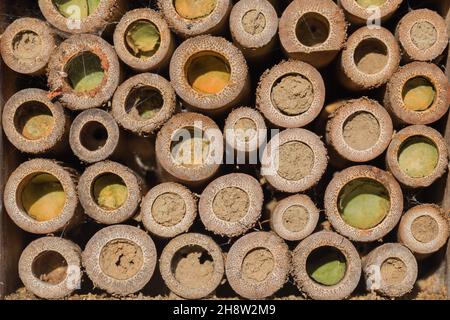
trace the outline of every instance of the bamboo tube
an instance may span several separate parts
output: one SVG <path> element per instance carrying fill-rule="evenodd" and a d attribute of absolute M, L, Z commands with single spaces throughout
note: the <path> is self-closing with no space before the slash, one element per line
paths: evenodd
<path fill-rule="evenodd" d="M 396 226 L 400 219 L 403 208 L 403 195 L 400 186 L 394 178 L 389 173 L 372 166 L 359 165 L 348 168 L 336 174 L 326 188 L 324 202 L 326 216 L 335 230 L 351 240 L 361 242 L 368 242 L 380 239 L 388 233 Z"/>
<path fill-rule="evenodd" d="M 83 265 L 87 274 L 95 286 L 104 290 L 111 294 L 123 295 L 123 296 L 131 294 L 141 290 L 150 280 L 152 276 L 156 265 L 157 257 L 156 249 L 153 241 L 147 233 L 136 227 L 125 225 L 115 225 L 104 228 L 99 231 L 88 241 L 82 255 Z"/>
<path fill-rule="evenodd" d="M 81 269 L 81 250 L 79 246 L 71 241 L 62 238 L 49 236 L 36 239 L 27 246 L 22 253 L 19 260 L 18 267 L 19 277 L 27 289 L 38 297 L 48 299 L 60 299 L 69 295 L 80 286 L 82 274 Z"/>
<path fill-rule="evenodd" d="M 16 72 L 29 75 L 40 75 L 45 73 L 45 69 L 50 58 L 57 45 L 57 40 L 51 28 L 44 21 L 33 18 L 19 18 L 11 23 L 2 34 L 0 45 L 0 51 L 2 59 L 9 68 Z"/>
<path fill-rule="evenodd" d="M 411 251 L 402 245 L 397 243 L 386 243 L 376 248 L 367 255 L 363 261 L 363 270 L 366 281 L 366 286 L 369 291 L 375 291 L 382 295 L 390 297 L 401 297 L 412 290 L 417 278 L 418 270 L 417 262 Z"/>
<path fill-rule="evenodd" d="M 238 239 L 231 247 L 227 255 L 225 268 L 227 279 L 230 285 L 236 293 L 245 298 L 250 299 L 262 299 L 271 296 L 281 289 L 288 279 L 291 261 L 291 255 L 288 247 L 282 239 L 272 232 L 252 232 Z"/>
<path fill-rule="evenodd" d="M 395 12 L 399 7 L 403 0 L 344 0 L 340 0 L 339 2 L 345 13 L 346 19 L 353 24 L 360 25 L 367 24 L 382 23 L 388 20 Z"/>
<path fill-rule="evenodd" d="M 186 299 L 198 299 L 206 297 L 212 294 L 222 281 L 224 274 L 224 260 L 221 248 L 209 237 L 205 235 L 196 233 L 187 233 L 178 236 L 170 241 L 162 251 L 159 262 L 160 271 L 163 279 L 168 288 L 174 293 L 179 296 Z"/>
<path fill-rule="evenodd" d="M 361 271 L 361 261 L 358 252 L 352 243 L 342 236 L 336 233 L 328 231 L 321 231 L 311 235 L 300 242 L 293 252 L 293 269 L 292 274 L 299 290 L 315 300 L 334 300 L 343 299 L 349 296 L 356 288 L 360 279 Z"/>

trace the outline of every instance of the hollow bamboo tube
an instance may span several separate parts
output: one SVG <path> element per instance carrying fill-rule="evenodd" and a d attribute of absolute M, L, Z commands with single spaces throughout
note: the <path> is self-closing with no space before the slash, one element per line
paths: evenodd
<path fill-rule="evenodd" d="M 399 7 L 403 0 L 388 0 L 380 2 L 381 1 L 345 0 L 340 0 L 339 2 L 345 13 L 346 19 L 353 24 L 357 25 L 370 24 L 372 25 L 376 23 L 380 24 L 388 20 L 395 12 Z"/>

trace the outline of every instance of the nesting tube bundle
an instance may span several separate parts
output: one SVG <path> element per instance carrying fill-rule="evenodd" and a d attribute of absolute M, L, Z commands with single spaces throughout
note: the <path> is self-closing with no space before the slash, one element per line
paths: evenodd
<path fill-rule="evenodd" d="M 347 20 L 354 24 L 358 25 L 362 25 L 368 23 L 372 24 L 379 21 L 384 22 L 390 18 L 394 14 L 401 4 L 403 0 L 340 0 L 339 2 L 345 13 Z"/>

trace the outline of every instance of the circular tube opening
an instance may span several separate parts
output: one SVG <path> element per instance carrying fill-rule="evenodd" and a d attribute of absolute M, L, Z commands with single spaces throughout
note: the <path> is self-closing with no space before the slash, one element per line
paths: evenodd
<path fill-rule="evenodd" d="M 155 115 L 159 113 L 164 103 L 163 97 L 160 91 L 153 87 L 147 86 L 132 89 L 126 99 L 125 106 L 126 112 L 130 115 L 137 120 L 147 120 L 152 119 Z"/>
<path fill-rule="evenodd" d="M 78 19 L 84 19 L 90 15 L 95 12 L 101 0 L 53 0 L 53 3 L 56 8 L 63 16 L 67 18 Z"/>
<path fill-rule="evenodd" d="M 171 152 L 172 158 L 177 165 L 183 166 L 188 168 L 199 167 L 206 163 L 210 150 L 210 140 L 207 139 L 201 129 L 194 127 L 185 127 L 181 129 L 173 136 L 171 144 Z"/>
<path fill-rule="evenodd" d="M 388 0 L 356 0 L 356 2 L 360 7 L 364 8 L 375 7 L 379 7 L 384 5 L 387 1 Z"/>
<path fill-rule="evenodd" d="M 410 36 L 413 43 L 418 49 L 422 50 L 426 50 L 432 47 L 436 42 L 438 37 L 438 33 L 434 25 L 429 22 L 425 21 L 421 21 L 415 23 L 410 30 Z"/>
<path fill-rule="evenodd" d="M 265 280 L 272 272 L 275 266 L 275 260 L 272 254 L 268 249 L 264 248 L 254 248 L 246 254 L 242 261 L 241 270 L 242 277 L 248 280 L 256 282 L 261 282 Z"/>
<path fill-rule="evenodd" d="M 214 272 L 214 263 L 213 259 L 207 250 L 197 245 L 189 245 L 182 248 L 175 253 L 171 261 L 171 271 L 177 281 L 183 286 L 191 288 L 199 288 L 203 286 L 213 278 Z"/>
<path fill-rule="evenodd" d="M 280 110 L 284 115 L 293 116 L 299 115 L 309 110 L 314 100 L 314 91 L 312 83 L 305 77 L 299 74 L 289 74 L 282 77 L 274 84 L 271 90 L 271 96 L 272 102 L 276 108 Z"/>
<path fill-rule="evenodd" d="M 45 104 L 37 101 L 30 101 L 21 105 L 16 111 L 14 115 L 14 123 L 17 130 L 25 139 L 32 140 L 38 140 L 47 137 L 53 130 L 55 122 L 52 112 Z"/>
<path fill-rule="evenodd" d="M 256 35 L 261 33 L 265 28 L 266 24 L 266 20 L 265 16 L 261 11 L 255 10 L 250 10 L 243 15 L 242 20 L 242 26 L 245 32 L 252 35 Z"/>
<path fill-rule="evenodd" d="M 299 232 L 305 229 L 309 221 L 309 214 L 308 210 L 304 207 L 300 205 L 292 205 L 285 210 L 282 215 L 282 221 L 283 225 L 288 231 L 293 232 Z"/>
<path fill-rule="evenodd" d="M 108 134 L 107 130 L 104 125 L 99 122 L 95 121 L 88 121 L 83 127 L 80 132 L 80 141 L 81 145 L 90 151 L 95 151 L 102 148 L 106 143 L 108 138 Z"/>
<path fill-rule="evenodd" d="M 104 273 L 110 277 L 119 280 L 126 280 L 131 278 L 139 272 L 143 266 L 144 258 L 142 250 L 136 243 L 126 239 L 115 239 L 108 242 L 102 249 L 100 253 L 99 262 L 101 268 Z"/>
<path fill-rule="evenodd" d="M 257 133 L 257 127 L 256 123 L 252 119 L 244 117 L 236 121 L 233 128 L 234 132 L 234 135 L 238 141 L 243 142 L 247 142 L 251 141 L 256 137 Z"/>
<path fill-rule="evenodd" d="M 439 226 L 435 219 L 428 215 L 418 216 L 412 223 L 411 226 L 411 232 L 414 238 L 419 242 L 426 243 L 430 242 L 435 239 L 438 234 L 439 230 Z"/>
<path fill-rule="evenodd" d="M 185 202 L 182 197 L 175 193 L 163 193 L 156 198 L 152 204 L 151 213 L 154 219 L 157 223 L 166 227 L 171 227 L 180 223 L 184 217 L 186 213 L 186 207 Z"/>
<path fill-rule="evenodd" d="M 306 269 L 310 278 L 321 285 L 330 286 L 338 284 L 345 277 L 347 266 L 347 262 L 345 256 L 337 248 L 329 246 L 323 246 L 313 250 L 309 255 L 306 262 Z"/>
<path fill-rule="evenodd" d="M 344 123 L 343 128 L 343 137 L 346 143 L 353 149 L 361 151 L 366 150 L 374 146 L 378 142 L 380 135 L 380 125 L 378 121 L 374 116 L 374 115 L 368 112 L 360 111 L 362 112 L 357 112 L 348 117 Z"/>
<path fill-rule="evenodd" d="M 67 270 L 68 266 L 67 262 L 63 256 L 58 252 L 49 250 L 41 252 L 32 262 L 32 271 L 34 276 L 42 281 L 52 285 L 56 285 L 64 281 L 67 275 Z"/>
<path fill-rule="evenodd" d="M 127 199 L 128 195 L 128 189 L 125 183 L 121 177 L 115 174 L 111 173 L 107 173 L 101 175 L 95 179 L 92 185 L 92 195 L 94 200 L 102 209 L 110 211 L 118 209 L 124 204 Z"/>
<path fill-rule="evenodd" d="M 403 261 L 397 258 L 392 257 L 385 260 L 381 265 L 380 270 L 381 276 L 384 282 L 388 285 L 396 285 L 403 281 L 407 274 L 407 267 Z"/>
<path fill-rule="evenodd" d="M 250 200 L 248 194 L 243 190 L 239 188 L 235 187 L 227 187 L 219 191 L 214 198 L 212 205 L 214 214 L 220 219 L 226 221 L 230 222 L 234 222 L 238 221 L 244 217 L 247 213 L 250 205 Z"/>
<path fill-rule="evenodd" d="M 431 175 L 437 166 L 439 159 L 439 150 L 432 140 L 423 136 L 414 136 L 405 140 L 400 146 L 398 154 L 398 161 L 400 169 L 407 175 L 413 178 L 422 178 Z"/>
<path fill-rule="evenodd" d="M 402 95 L 404 107 L 409 110 L 418 112 L 426 110 L 432 106 L 434 102 L 436 94 L 436 90 L 433 84 L 427 79 L 423 77 L 415 77 L 408 80 L 405 84 L 402 91 Z"/>
<path fill-rule="evenodd" d="M 278 150 L 279 156 L 278 170 L 277 171 L 278 175 L 285 179 L 293 181 L 297 181 L 302 179 L 310 174 L 312 169 L 314 165 L 314 153 L 312 149 L 306 144 L 302 142 L 296 141 L 291 141 L 284 144 L 280 146 Z"/>
<path fill-rule="evenodd" d="M 98 89 L 101 85 L 105 77 L 105 71 L 103 68 L 101 60 L 97 55 L 89 51 L 85 51 L 77 55 L 68 61 L 65 67 L 68 82 L 72 89 L 77 93 L 84 93 Z"/>
<path fill-rule="evenodd" d="M 160 32 L 155 24 L 147 20 L 137 20 L 130 25 L 125 33 L 125 42 L 127 49 L 129 53 L 138 58 L 143 59 L 149 58 L 153 56 L 158 50 L 160 46 L 161 42 L 161 37 Z"/>
<path fill-rule="evenodd" d="M 319 46 L 327 40 L 329 36 L 330 32 L 330 25 L 328 20 L 322 15 L 318 13 L 314 12 L 309 12 L 301 16 L 297 23 L 296 28 L 296 36 L 299 41 L 304 45 L 310 47 L 314 47 Z"/>
<path fill-rule="evenodd" d="M 366 74 L 376 74 L 382 71 L 386 67 L 389 58 L 388 54 L 388 50 L 384 42 L 383 42 L 378 39 L 373 38 L 369 39 L 366 39 L 360 42 L 357 46 L 354 52 L 354 61 L 358 69 L 362 72 Z"/>
<path fill-rule="evenodd" d="M 41 54 L 43 48 L 43 44 L 40 36 L 36 33 L 30 30 L 25 30 L 16 34 L 13 39 L 12 43 L 13 55 L 19 60 L 31 60 L 37 57 Z"/>
<path fill-rule="evenodd" d="M 217 4 L 217 0 L 174 0 L 173 2 L 176 12 L 182 17 L 186 19 L 193 20 L 203 18 L 209 16 L 214 10 Z"/>

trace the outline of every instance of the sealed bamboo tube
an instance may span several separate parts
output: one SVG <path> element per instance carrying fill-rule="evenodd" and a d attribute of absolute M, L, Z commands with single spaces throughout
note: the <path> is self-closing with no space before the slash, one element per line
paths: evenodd
<path fill-rule="evenodd" d="M 318 0 L 314 1 L 304 0 L 295 0 L 290 3 L 281 16 L 279 26 L 279 34 L 282 47 L 287 57 L 304 61 L 318 68 L 324 67 L 332 61 L 343 47 L 346 39 L 346 29 L 347 27 L 343 11 L 332 0 Z"/>
<path fill-rule="evenodd" d="M 120 59 L 126 64 L 136 71 L 141 72 L 157 71 L 167 67 L 175 47 L 175 41 L 167 24 L 160 14 L 150 9 L 144 8 L 129 11 L 122 17 L 114 32 L 114 47 Z"/>
<path fill-rule="evenodd" d="M 27 289 L 35 295 L 41 298 L 50 299 L 60 299 L 69 295 L 80 286 L 82 274 L 81 269 L 81 250 L 79 246 L 71 241 L 58 237 L 43 237 L 33 241 L 25 248 L 20 257 L 18 267 L 19 277 Z"/>
<path fill-rule="evenodd" d="M 270 221 L 271 229 L 275 232 L 282 238 L 289 241 L 298 241 L 303 239 L 310 235 L 315 229 L 319 220 L 319 210 L 309 196 L 301 194 L 297 194 L 286 197 L 277 203 L 270 217 Z"/>
<path fill-rule="evenodd" d="M 118 87 L 113 97 L 112 104 L 112 115 L 121 126 L 139 135 L 148 135 L 153 133 L 159 129 L 165 122 L 167 122 L 176 110 L 176 94 L 169 81 L 157 74 L 145 73 L 130 77 Z"/>
<path fill-rule="evenodd" d="M 265 72 L 262 76 L 258 85 L 256 96 L 256 106 L 268 121 L 277 127 L 286 128 L 296 128 L 305 126 L 313 121 L 320 113 L 325 101 L 325 87 L 322 76 L 315 68 L 308 64 L 300 61 L 285 61 L 273 67 Z"/>
<path fill-rule="evenodd" d="M 211 115 L 222 114 L 230 108 L 241 104 L 247 100 L 250 88 L 250 81 L 246 61 L 241 51 L 225 39 L 208 35 L 192 38 L 185 41 L 176 49 L 170 63 L 170 79 L 176 92 L 186 106 Z"/>
<path fill-rule="evenodd" d="M 157 136 L 155 149 L 159 151 L 156 154 L 157 161 L 164 179 L 169 180 L 174 180 L 178 182 L 192 186 L 199 186 L 209 181 L 218 171 L 223 160 L 223 137 L 219 128 L 213 120 L 203 115 L 196 113 L 187 112 L 176 114 L 162 127 Z"/>
<path fill-rule="evenodd" d="M 386 86 L 384 101 L 384 105 L 389 111 L 396 121 L 403 124 L 430 124 L 440 119 L 447 111 L 449 107 L 448 98 L 448 79 L 439 67 L 432 63 L 420 62 L 413 62 L 402 67 L 396 72 L 392 76 Z"/>
<path fill-rule="evenodd" d="M 448 38 L 447 27 L 444 19 L 437 12 L 427 9 L 421 9 L 417 10 L 412 10 L 401 19 L 396 28 L 396 36 L 401 46 L 403 52 L 403 56 L 406 61 L 431 61 L 439 57 L 444 51 L 448 44 Z"/>
<path fill-rule="evenodd" d="M 267 145 L 263 153 L 261 162 L 262 162 L 261 174 L 268 182 L 275 189 L 283 192 L 294 193 L 306 191 L 318 183 L 325 172 L 328 161 L 326 148 L 320 138 L 314 133 L 304 129 L 294 128 L 282 131 L 271 139 Z"/>
<path fill-rule="evenodd" d="M 263 192 L 261 186 L 257 180 L 250 175 L 239 173 L 232 173 L 218 178 L 213 181 L 205 188 L 200 197 L 198 210 L 200 218 L 206 229 L 222 236 L 234 237 L 243 234 L 254 226 L 260 218 L 263 201 Z"/>
<path fill-rule="evenodd" d="M 428 187 L 446 172 L 448 165 L 448 148 L 444 139 L 440 133 L 434 129 L 430 127 L 419 125 L 412 125 L 401 130 L 393 137 L 386 154 L 386 167 L 395 177 L 400 183 L 407 187 L 411 188 Z"/>
<path fill-rule="evenodd" d="M 198 299 L 206 297 L 212 294 L 221 283 L 224 275 L 224 258 L 221 248 L 208 236 L 196 233 L 187 233 L 178 236 L 170 241 L 163 250 L 160 257 L 159 264 L 160 272 L 165 283 L 172 292 L 181 297 L 187 299 Z"/>
<path fill-rule="evenodd" d="M 106 224 L 112 224 L 121 223 L 133 217 L 138 210 L 144 191 L 144 182 L 137 174 L 127 167 L 116 162 L 110 161 L 103 161 L 94 164 L 85 169 L 79 180 L 77 187 L 80 202 L 86 214 L 99 223 Z"/>
<path fill-rule="evenodd" d="M 449 236 L 449 222 L 445 211 L 435 204 L 421 204 L 410 209 L 403 215 L 398 228 L 398 240 L 407 247 L 415 254 L 417 258 L 422 258 L 441 249 L 446 243 Z"/>
<path fill-rule="evenodd" d="M 72 36 L 61 44 L 50 59 L 48 66 L 48 84 L 51 90 L 59 99 L 63 105 L 72 110 L 82 110 L 101 106 L 110 100 L 119 83 L 120 75 L 120 67 L 119 60 L 113 47 L 107 42 L 98 36 L 86 34 Z"/>
<path fill-rule="evenodd" d="M 13 95 L 6 103 L 3 108 L 2 123 L 3 129 L 7 138 L 16 148 L 22 152 L 34 154 L 49 153 L 61 153 L 66 145 L 70 122 L 69 118 L 61 105 L 57 102 L 52 102 L 48 95 L 48 92 L 40 89 L 24 89 Z"/>
<path fill-rule="evenodd" d="M 197 200 L 195 195 L 187 188 L 180 184 L 171 182 L 167 182 L 159 184 L 148 191 L 142 201 L 140 214 L 145 228 L 154 235 L 163 238 L 171 238 L 188 231 L 197 216 Z"/>
<path fill-rule="evenodd" d="M 87 274 L 95 286 L 104 290 L 111 294 L 124 295 L 132 294 L 142 289 L 150 280 L 154 272 L 157 260 L 157 255 L 156 248 L 153 241 L 148 234 L 138 228 L 127 225 L 115 225 L 106 227 L 97 232 L 88 242 L 82 255 L 82 262 Z"/>
<path fill-rule="evenodd" d="M 360 25 L 366 24 L 370 23 L 372 25 L 376 23 L 384 22 L 390 18 L 400 6 L 403 0 L 340 0 L 339 2 L 345 13 L 346 19 L 353 24 Z"/>
<path fill-rule="evenodd" d="M 400 219 L 403 208 L 403 195 L 400 186 L 391 174 L 382 170 L 372 166 L 361 165 L 348 168 L 334 175 L 325 192 L 325 212 L 328 219 L 335 230 L 351 240 L 361 242 L 368 242 L 377 240 L 381 238 L 391 231 L 397 224 Z"/>
<path fill-rule="evenodd" d="M 336 233 L 328 231 L 321 231 L 311 235 L 300 242 L 293 252 L 292 256 L 293 262 L 293 269 L 292 274 L 297 286 L 301 292 L 303 292 L 313 299 L 318 300 L 334 300 L 343 299 L 349 296 L 355 289 L 359 283 L 361 272 L 361 260 L 358 252 L 352 243 L 344 237 Z"/>
<path fill-rule="evenodd" d="M 277 43 L 278 21 L 277 13 L 271 3 L 266 0 L 241 0 L 233 6 L 230 16 L 230 27 L 231 35 L 236 46 L 241 49 L 246 58 L 253 61 L 259 61 L 268 57 L 275 49 Z"/>
<path fill-rule="evenodd" d="M 65 168 L 54 161 L 45 159 L 34 159 L 25 162 L 15 169 L 6 182 L 4 193 L 4 202 L 5 208 L 9 216 L 20 228 L 31 233 L 40 234 L 54 233 L 62 230 L 66 230 L 75 225 L 79 221 L 80 215 L 76 190 L 76 185 L 77 175 L 73 170 Z"/>
<path fill-rule="evenodd" d="M 94 108 L 84 111 L 77 116 L 72 123 L 70 130 L 69 140 L 70 146 L 75 155 L 82 161 L 86 163 L 92 163 L 104 160 L 113 156 L 117 156 L 120 150 L 121 141 L 119 128 L 113 117 L 107 112 L 103 110 Z"/>
<path fill-rule="evenodd" d="M 390 143 L 393 132 L 393 124 L 388 112 L 376 101 L 365 97 L 344 102 L 330 117 L 327 124 L 326 137 L 327 143 L 332 149 L 335 157 L 331 157 L 330 161 L 334 164 L 337 162 L 366 162 L 374 159 L 382 154 L 386 149 Z"/>
<path fill-rule="evenodd" d="M 341 84 L 349 90 L 358 91 L 368 90 L 380 87 L 390 79 L 399 66 L 401 56 L 400 52 L 400 48 L 395 38 L 390 31 L 382 27 L 376 28 L 362 27 L 356 31 L 349 37 L 345 47 L 340 56 L 338 67 L 338 78 Z"/>
<path fill-rule="evenodd" d="M 376 292 L 382 295 L 394 298 L 403 296 L 412 290 L 417 278 L 418 270 L 417 262 L 414 256 L 409 249 L 402 245 L 397 243 L 387 243 L 376 248 L 365 257 L 363 261 L 363 270 L 366 282 L 367 290 Z"/>
<path fill-rule="evenodd" d="M 0 45 L 0 51 L 2 59 L 9 68 L 16 72 L 29 75 L 39 75 L 45 73 L 45 69 L 50 58 L 57 45 L 57 41 L 53 32 L 46 22 L 33 18 L 20 18 L 11 23 L 2 34 Z"/>
<path fill-rule="evenodd" d="M 227 255 L 225 269 L 228 282 L 235 292 L 241 296 L 248 299 L 261 299 L 272 296 L 288 281 L 291 262 L 291 255 L 288 246 L 282 239 L 272 232 L 252 232 L 238 239 L 231 247 Z"/>
<path fill-rule="evenodd" d="M 42 13 L 46 20 L 55 27 L 63 32 L 71 34 L 80 33 L 101 33 L 111 24 L 115 21 L 119 20 L 125 11 L 128 3 L 124 0 L 109 0 L 87 1 L 46 0 L 39 0 L 39 6 Z"/>
<path fill-rule="evenodd" d="M 226 32 L 229 14 L 233 5 L 231 0 L 202 0 L 198 1 L 188 0 L 176 0 L 172 1 L 162 0 L 158 0 L 158 6 L 172 31 L 182 38 L 187 38 L 206 34 L 221 35 Z"/>

